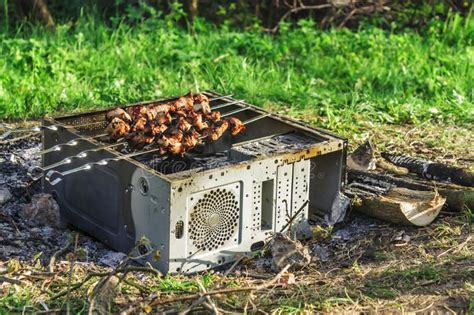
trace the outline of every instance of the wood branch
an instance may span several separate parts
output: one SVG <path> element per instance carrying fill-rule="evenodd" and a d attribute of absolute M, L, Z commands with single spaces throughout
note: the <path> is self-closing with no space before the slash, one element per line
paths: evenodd
<path fill-rule="evenodd" d="M 54 273 L 54 266 L 57 258 L 64 254 L 69 248 L 72 244 L 71 241 L 68 241 L 66 245 L 57 251 L 51 256 L 48 267 L 48 271 L 51 273 Z"/>
<path fill-rule="evenodd" d="M 457 167 L 435 162 L 412 158 L 407 156 L 395 155 L 383 152 L 382 157 L 394 164 L 406 168 L 410 171 L 426 179 L 446 182 L 474 188 L 474 173 L 464 169 Z"/>
<path fill-rule="evenodd" d="M 358 211 L 382 220 L 397 224 L 405 225 L 424 226 L 428 225 L 436 218 L 447 199 L 435 192 L 411 190 L 404 188 L 389 188 L 383 193 L 376 193 L 371 189 L 365 189 L 363 185 L 357 185 L 349 184 L 345 191 L 358 197 L 359 201 L 354 203 L 354 208 Z"/>
<path fill-rule="evenodd" d="M 23 286 L 26 284 L 22 281 L 17 279 L 11 278 L 4 276 L 0 276 L 0 283 L 5 282 L 22 286 Z"/>
<path fill-rule="evenodd" d="M 388 188 L 397 187 L 401 187 L 414 190 L 425 191 L 433 191 L 437 190 L 440 195 L 446 198 L 445 208 L 451 211 L 461 211 L 466 207 L 474 210 L 474 189 L 457 185 L 418 180 L 406 177 L 398 177 L 388 174 L 371 173 L 362 171 L 352 170 L 348 170 L 348 179 L 349 183 L 356 182 L 372 186 L 376 186 Z"/>
<path fill-rule="evenodd" d="M 141 303 L 145 303 L 151 307 L 154 307 L 169 304 L 180 302 L 184 302 L 194 300 L 194 301 L 199 300 L 208 296 L 222 295 L 234 293 L 246 292 L 250 292 L 257 291 L 272 287 L 278 287 L 285 286 L 285 284 L 275 283 L 280 279 L 283 274 L 287 272 L 291 265 L 288 264 L 274 277 L 271 280 L 257 286 L 244 287 L 230 288 L 219 289 L 211 291 L 202 292 L 194 294 L 174 297 L 167 299 L 162 298 L 159 294 L 154 294 L 147 299 L 148 300 Z M 141 304 L 130 306 L 126 309 L 120 312 L 121 315 L 126 315 L 136 313 Z M 300 285 L 304 285 L 304 283 L 299 283 Z"/>
<path fill-rule="evenodd" d="M 144 272 L 151 273 L 158 277 L 159 273 L 157 270 L 151 268 L 136 266 L 122 267 L 119 265 L 121 267 L 116 269 L 111 272 L 91 272 L 86 275 L 82 281 L 72 284 L 69 289 L 58 293 L 50 298 L 51 300 L 55 300 L 66 295 L 69 291 L 73 291 L 78 289 L 94 277 L 105 277 L 118 274 L 118 273 L 122 273 L 122 274 L 130 272 Z"/>
<path fill-rule="evenodd" d="M 319 10 L 329 8 L 333 7 L 332 6 L 331 4 L 309 5 L 305 5 L 301 3 L 300 6 L 293 7 L 282 16 L 274 27 L 269 29 L 268 28 L 264 28 L 263 30 L 271 33 L 274 33 L 278 31 L 280 23 L 287 19 L 289 17 L 293 14 L 294 14 L 301 11 L 314 10 Z"/>

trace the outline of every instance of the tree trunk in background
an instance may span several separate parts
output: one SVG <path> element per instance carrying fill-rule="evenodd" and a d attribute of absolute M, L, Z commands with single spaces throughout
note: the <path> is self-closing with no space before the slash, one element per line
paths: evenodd
<path fill-rule="evenodd" d="M 199 0 L 187 0 L 187 10 L 191 21 L 194 21 L 195 17 L 197 17 L 199 13 Z"/>
<path fill-rule="evenodd" d="M 46 26 L 50 28 L 54 28 L 55 24 L 53 19 L 49 11 L 45 0 L 18 0 L 17 2 L 21 10 L 25 16 L 31 17 L 36 19 Z"/>

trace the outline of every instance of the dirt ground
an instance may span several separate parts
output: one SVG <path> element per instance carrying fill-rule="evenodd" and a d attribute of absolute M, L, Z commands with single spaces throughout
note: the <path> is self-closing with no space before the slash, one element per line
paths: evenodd
<path fill-rule="evenodd" d="M 242 257 L 238 263 L 225 266 L 216 270 L 189 276 L 164 276 L 148 266 L 123 265 L 119 263 L 125 256 L 110 250 L 91 238 L 76 231 L 43 225 L 28 220 L 22 213 L 32 194 L 37 193 L 39 188 L 25 183 L 25 160 L 11 158 L 13 148 L 4 145 L 1 152 L 2 177 L 15 178 L 17 187 L 2 182 L 11 189 L 14 198 L 0 209 L 0 313 L 19 312 L 57 312 L 69 310 L 85 313 L 92 303 L 99 309 L 115 312 L 173 312 L 178 311 L 207 312 L 296 313 L 329 312 L 417 312 L 474 313 L 474 263 L 473 212 L 468 209 L 455 213 L 443 211 L 431 225 L 421 228 L 393 225 L 352 212 L 345 223 L 335 227 L 313 226 L 314 239 L 304 242 L 312 257 L 308 267 L 279 274 L 271 271 L 271 255 L 265 250 L 252 257 Z M 474 157 L 471 147 L 473 129 L 435 125 L 407 126 L 375 125 L 368 124 L 349 140 L 355 145 L 370 137 L 378 152 L 388 150 L 463 166 L 472 169 Z M 23 159 L 31 161 L 37 142 L 32 139 L 18 148 L 21 152 L 30 152 Z"/>

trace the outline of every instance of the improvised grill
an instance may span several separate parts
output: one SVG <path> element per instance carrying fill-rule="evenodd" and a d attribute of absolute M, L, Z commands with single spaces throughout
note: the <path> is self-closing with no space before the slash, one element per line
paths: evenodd
<path fill-rule="evenodd" d="M 234 136 L 227 131 L 217 141 L 201 144 L 181 155 L 164 154 L 146 147 L 132 151 L 124 144 L 100 142 L 109 122 L 105 118 L 107 110 L 43 120 L 43 158 L 42 169 L 50 172 L 43 182 L 45 190 L 53 194 L 60 205 L 62 220 L 73 225 L 97 238 L 116 250 L 129 253 L 140 238 L 146 237 L 150 242 L 134 250 L 139 254 L 154 252 L 144 258 L 162 272 L 195 272 L 232 261 L 236 256 L 260 249 L 264 241 L 271 233 L 290 228 L 298 232 L 300 224 L 305 224 L 310 213 L 328 213 L 342 185 L 345 164 L 346 140 L 326 131 L 308 127 L 302 123 L 267 112 L 250 104 L 211 92 L 206 92 L 211 109 L 219 109 L 223 116 L 234 116 L 245 124 L 245 132 Z M 168 103 L 178 98 L 124 105 L 122 109 Z M 297 213 L 296 219 L 287 223 Z"/>

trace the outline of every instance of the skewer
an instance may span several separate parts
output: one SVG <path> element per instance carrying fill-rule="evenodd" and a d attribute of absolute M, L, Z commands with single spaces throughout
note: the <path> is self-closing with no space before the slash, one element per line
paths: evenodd
<path fill-rule="evenodd" d="M 59 166 L 71 163 L 73 160 L 86 158 L 90 152 L 95 152 L 106 149 L 112 148 L 123 144 L 123 142 L 120 142 L 112 144 L 104 145 L 91 149 L 79 152 L 75 155 L 67 157 L 60 161 L 47 166 L 42 168 L 37 166 L 31 167 L 28 171 L 29 176 L 36 180 L 40 179 L 44 174 L 45 172 L 55 168 Z M 79 140 L 85 140 L 88 138 L 77 138 L 69 141 L 63 144 L 59 144 L 52 147 L 42 151 L 38 154 L 43 154 L 55 151 L 60 151 L 63 147 L 68 146 L 74 146 L 78 145 Z M 248 107 L 239 108 L 233 111 L 228 112 L 222 115 L 222 117 L 226 117 L 246 110 L 251 107 L 247 106 Z M 203 140 L 208 136 L 201 136 L 198 140 Z M 246 122 L 247 124 L 252 122 L 252 118 Z M 123 141 L 123 138 L 122 138 L 117 141 Z"/>
<path fill-rule="evenodd" d="M 212 107 L 211 110 L 215 110 L 226 107 L 232 105 L 240 104 L 241 103 L 245 102 L 245 100 L 236 100 L 238 101 L 234 101 L 227 103 L 220 104 Z"/>
<path fill-rule="evenodd" d="M 107 134 L 101 134 L 93 137 L 81 138 L 74 139 L 69 141 L 65 143 L 56 145 L 48 149 L 39 152 L 37 153 L 42 155 L 45 154 L 52 152 L 56 152 L 61 151 L 63 147 L 68 146 L 77 146 L 79 142 L 80 141 L 84 141 L 99 137 L 109 135 Z M 225 117 L 231 115 L 247 110 L 250 107 L 243 107 L 245 108 L 240 108 L 230 112 L 222 114 L 221 117 Z M 108 148 L 116 146 L 118 144 L 112 144 L 114 145 L 109 145 L 98 147 L 101 148 Z"/>
<path fill-rule="evenodd" d="M 81 171 L 90 170 L 94 166 L 105 166 L 111 162 L 118 161 L 142 155 L 160 151 L 162 148 L 151 149 L 151 150 L 135 152 L 112 158 L 108 158 L 104 159 L 94 162 L 87 163 L 79 167 L 75 168 L 65 171 L 61 172 L 53 170 L 49 170 L 46 174 L 45 178 L 51 185 L 55 185 L 62 181 L 62 177 Z M 244 126 L 269 116 L 272 114 L 270 113 L 266 113 L 243 122 Z M 54 175 L 58 175 L 59 177 L 53 180 L 50 178 Z"/>
<path fill-rule="evenodd" d="M 65 143 L 59 144 L 45 150 L 36 153 L 41 155 L 46 154 L 52 152 L 56 152 L 61 151 L 62 148 L 66 146 L 77 146 L 79 141 L 86 141 L 102 137 L 109 135 L 108 133 L 103 133 L 105 134 L 101 134 L 89 137 L 73 139 Z M 220 104 L 212 108 L 213 110 L 237 104 L 244 102 L 244 100 L 239 100 L 231 102 Z M 231 96 L 231 95 L 224 96 L 212 99 L 210 100 L 216 100 Z M 231 111 L 230 113 L 226 113 L 221 116 L 224 117 L 233 113 Z M 239 109 L 233 112 L 235 113 L 239 112 L 245 109 Z M 91 123 L 93 124 L 100 123 L 104 123 L 104 120 L 99 122 Z M 75 125 L 71 127 L 77 128 L 79 126 Z M 85 126 L 91 124 L 78 125 L 80 126 Z M 249 107 L 245 107 L 246 110 Z"/>
<path fill-rule="evenodd" d="M 59 127 L 67 129 L 72 128 L 78 128 L 98 124 L 103 124 L 105 121 L 100 121 L 98 122 L 94 122 L 85 124 L 75 125 L 56 125 L 40 126 L 36 126 L 31 128 L 9 129 L 0 135 L 0 140 L 3 140 L 7 138 L 12 134 L 17 133 L 29 132 L 30 133 L 38 133 L 43 130 L 48 129 L 53 131 L 57 131 Z M 242 100 L 238 101 L 235 101 L 227 103 L 217 105 L 215 109 L 220 108 L 227 106 L 233 105 L 244 101 Z M 230 95 L 225 95 L 209 99 L 209 103 L 210 102 L 227 98 L 232 96 L 232 94 L 228 94 Z M 97 138 L 104 135 L 98 135 Z M 5 127 L 4 125 L 1 127 Z"/>
<path fill-rule="evenodd" d="M 7 131 L 0 135 L 0 140 L 3 140 L 7 138 L 10 134 L 17 133 L 27 132 L 36 133 L 41 132 L 41 131 L 46 129 L 54 131 L 56 131 L 58 130 L 58 126 L 56 125 L 49 125 L 47 126 L 36 126 L 31 128 L 27 128 L 11 129 L 7 130 Z"/>
<path fill-rule="evenodd" d="M 66 128 L 78 128 L 99 124 L 104 124 L 105 122 L 103 119 L 102 121 L 92 122 L 83 124 L 75 125 L 68 125 L 62 127 Z M 218 105 L 214 108 L 213 109 L 221 108 L 227 106 L 233 105 L 244 101 L 242 100 L 238 100 L 240 101 L 235 101 L 227 103 L 220 104 Z M 230 97 L 233 95 L 231 94 L 227 95 L 226 95 L 209 99 L 209 102 L 215 101 Z M 142 105 L 145 106 L 151 106 L 149 105 Z M 139 106 L 141 105 L 137 105 L 135 106 Z"/>
<path fill-rule="evenodd" d="M 59 166 L 71 163 L 74 159 L 82 159 L 87 157 L 89 153 L 111 148 L 121 145 L 125 144 L 124 142 L 121 142 L 112 144 L 100 146 L 92 149 L 82 151 L 75 155 L 67 157 L 60 161 L 49 165 L 45 167 L 33 166 L 28 169 L 27 173 L 33 180 L 37 180 L 41 178 L 46 172 L 52 169 L 59 167 Z"/>

